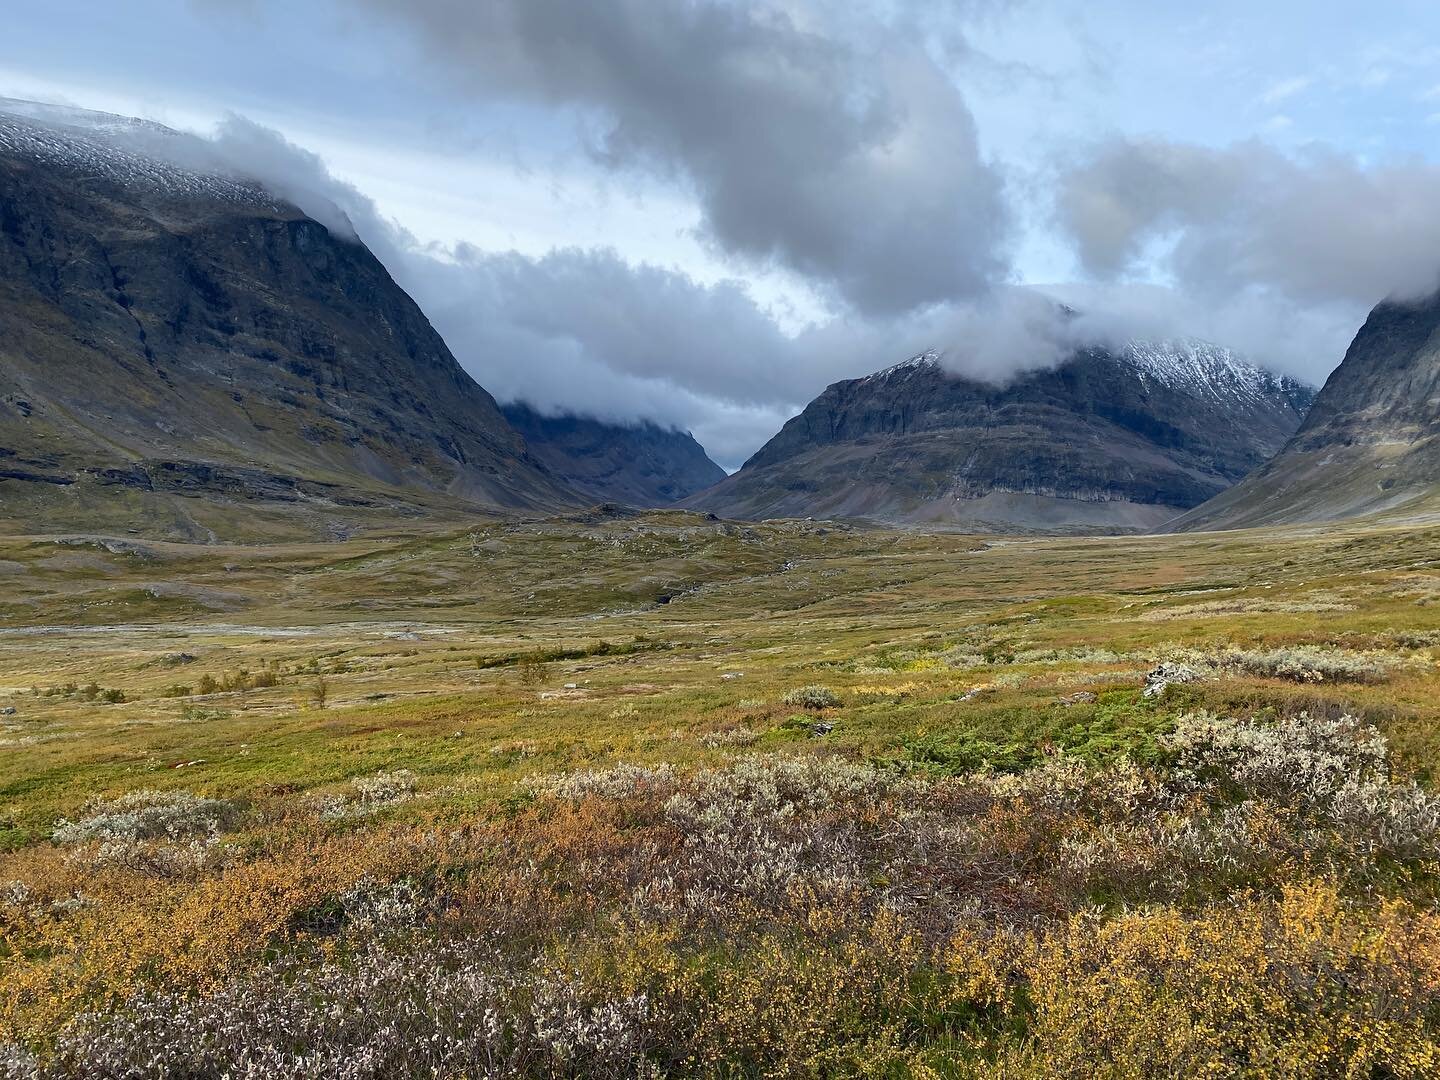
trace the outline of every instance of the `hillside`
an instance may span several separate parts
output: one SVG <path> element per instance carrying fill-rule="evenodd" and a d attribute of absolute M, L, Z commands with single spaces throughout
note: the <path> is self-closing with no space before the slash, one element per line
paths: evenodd
<path fill-rule="evenodd" d="M 1280 454 L 1236 487 L 1181 518 L 1173 527 L 1192 530 L 1325 521 L 1379 512 L 1406 519 L 1440 514 L 1440 293 L 1409 302 L 1384 302 L 1374 309 L 1316 399 L 1306 421 Z"/>
<path fill-rule="evenodd" d="M 184 538 L 335 534 L 405 516 L 554 507 L 579 501 L 528 452 L 491 397 L 464 372 L 419 309 L 362 243 L 337 235 L 251 182 L 172 164 L 136 146 L 165 147 L 166 129 L 117 117 L 0 103 L 0 531 L 124 530 Z"/>
<path fill-rule="evenodd" d="M 947 371 L 936 353 L 925 354 L 870 376 L 832 384 L 729 479 L 685 503 L 723 515 L 750 518 L 813 516 L 940 524 L 994 531 L 1132 531 L 1153 529 L 1229 487 L 1280 448 L 1302 420 L 1314 391 L 1241 361 L 1226 350 L 1203 343 L 1133 344 L 1118 354 L 1096 349 L 1077 353 L 1058 368 L 1025 373 L 1004 386 L 962 378 Z"/>
<path fill-rule="evenodd" d="M 723 480 L 726 473 L 707 456 L 703 447 L 687 432 L 663 428 L 653 423 L 622 425 L 574 415 L 548 416 L 523 403 L 508 403 L 501 408 L 505 417 L 524 438 L 532 454 L 573 489 L 598 502 L 616 502 L 642 507 L 664 507 Z"/>

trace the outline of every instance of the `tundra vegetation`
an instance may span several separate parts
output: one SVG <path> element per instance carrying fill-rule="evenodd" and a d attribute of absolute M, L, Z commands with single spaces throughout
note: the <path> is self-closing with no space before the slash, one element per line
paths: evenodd
<path fill-rule="evenodd" d="M 0 1077 L 832 1077 L 1433 1076 L 1440 1072 L 1440 803 L 1432 773 L 1440 735 L 1440 528 L 1365 526 L 1171 537 L 977 539 L 798 522 L 745 526 L 679 513 L 585 515 L 306 545 L 229 547 L 22 537 L 0 540 L 7 589 L 0 601 Z M 52 559 L 60 544 L 93 548 L 84 564 Z"/>

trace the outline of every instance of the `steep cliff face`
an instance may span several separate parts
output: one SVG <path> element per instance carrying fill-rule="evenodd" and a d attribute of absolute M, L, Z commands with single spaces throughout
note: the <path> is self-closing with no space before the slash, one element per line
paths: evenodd
<path fill-rule="evenodd" d="M 1119 353 L 1084 351 L 1054 370 L 1031 372 L 1003 386 L 955 377 L 930 353 L 870 376 L 831 385 L 734 475 L 686 504 L 740 517 L 817 516 L 942 523 L 993 530 L 1126 530 L 1154 528 L 1223 490 L 1279 449 L 1300 423 L 1313 391 L 1246 364 L 1223 349 L 1199 343 L 1135 344 Z"/>
<path fill-rule="evenodd" d="M 524 438 L 532 453 L 572 488 L 597 502 L 618 502 L 640 507 L 664 507 L 717 483 L 726 475 L 689 433 L 666 429 L 652 423 L 621 425 L 573 415 L 547 416 L 521 402 L 502 406 L 503 415 Z"/>
<path fill-rule="evenodd" d="M 1372 311 L 1344 357 L 1321 390 L 1303 426 L 1276 457 L 1237 486 L 1178 520 L 1175 528 L 1198 530 L 1333 520 L 1378 512 L 1413 517 L 1440 513 L 1440 297 L 1439 293 L 1418 301 L 1381 303 Z"/>
<path fill-rule="evenodd" d="M 303 534 L 387 515 L 488 508 L 539 508 L 575 503 L 577 497 L 533 458 L 487 393 L 463 371 L 423 315 L 363 244 L 333 233 L 254 184 L 169 163 L 134 151 L 113 133 L 121 118 L 13 115 L 0 102 L 0 528 L 15 530 L 126 527 L 150 533 L 203 536 L 273 519 L 280 532 Z"/>

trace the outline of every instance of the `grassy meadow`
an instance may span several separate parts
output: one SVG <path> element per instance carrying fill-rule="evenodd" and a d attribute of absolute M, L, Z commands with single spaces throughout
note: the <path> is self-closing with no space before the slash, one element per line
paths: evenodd
<path fill-rule="evenodd" d="M 452 526 L 329 543 L 233 547 L 90 538 L 0 538 L 0 1077 L 829 1077 L 1432 1076 L 1440 1074 L 1440 877 L 1440 526 L 1349 525 L 1171 537 L 984 538 L 805 522 L 729 523 L 694 514 L 598 512 L 564 518 Z"/>

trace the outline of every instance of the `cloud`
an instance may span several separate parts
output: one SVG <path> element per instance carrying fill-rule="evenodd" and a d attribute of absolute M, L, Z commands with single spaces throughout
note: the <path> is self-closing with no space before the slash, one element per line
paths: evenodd
<path fill-rule="evenodd" d="M 274 194 L 291 203 L 338 235 L 352 239 L 359 239 L 355 225 L 345 207 L 364 217 L 375 216 L 374 205 L 355 188 L 336 179 L 320 156 L 291 142 L 278 132 L 232 113 L 223 120 L 207 143 L 207 148 L 224 161 L 229 170 L 261 181 Z"/>
<path fill-rule="evenodd" d="M 1139 282 L 1050 284 L 1036 289 L 1078 311 L 1072 331 L 1076 340 L 1112 347 L 1134 340 L 1201 339 L 1226 345 L 1257 364 L 1319 386 L 1341 357 L 1368 309 L 1367 305 L 1301 303 L 1256 287 L 1218 300 L 1207 300 L 1169 286 Z"/>
<path fill-rule="evenodd" d="M 1274 106 L 1301 93 L 1309 88 L 1313 83 L 1313 78 L 1304 76 L 1298 76 L 1276 82 L 1260 95 L 1259 102 L 1266 106 Z"/>
<path fill-rule="evenodd" d="M 1085 269 L 1105 280 L 1143 269 L 1155 242 L 1165 243 L 1159 266 L 1179 284 L 1201 296 L 1231 295 L 1259 286 L 1301 302 L 1374 303 L 1388 296 L 1428 294 L 1440 281 L 1440 167 L 1418 160 L 1367 167 L 1347 155 L 1314 148 L 1294 158 L 1257 141 L 1217 149 L 1167 141 L 1117 139 L 1104 144 L 1062 178 L 1058 197 L 1059 221 L 1074 241 Z"/>
<path fill-rule="evenodd" d="M 983 293 L 1005 277 L 1008 219 L 999 173 L 981 158 L 973 119 L 958 90 L 919 40 L 890 31 L 877 19 L 845 18 L 807 0 L 697 0 L 658 3 L 653 0 L 493 0 L 469 5 L 442 0 L 362 0 L 410 29 L 429 61 L 439 64 L 455 87 L 484 101 L 513 100 L 572 110 L 597 126 L 590 152 L 606 168 L 655 170 L 688 186 L 700 204 L 703 235 L 728 256 L 790 269 L 864 315 L 885 315 Z"/>
<path fill-rule="evenodd" d="M 1416 159 L 1369 165 L 1343 154 L 1315 147 L 1291 156 L 1258 141 L 1214 148 L 1157 139 L 1115 139 L 1099 144 L 1084 159 L 1063 172 L 1057 192 L 1057 220 L 1073 242 L 1083 268 L 1106 289 L 1104 302 L 1127 307 L 1122 295 L 1136 278 L 1169 282 L 1174 291 L 1140 291 L 1158 315 L 1251 354 L 1255 359 L 1317 382 L 1337 363 L 1368 309 L 1386 297 L 1414 297 L 1435 291 L 1440 275 L 1440 167 Z"/>

